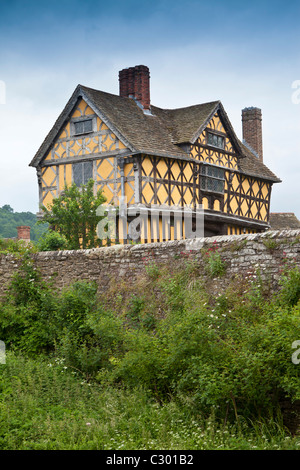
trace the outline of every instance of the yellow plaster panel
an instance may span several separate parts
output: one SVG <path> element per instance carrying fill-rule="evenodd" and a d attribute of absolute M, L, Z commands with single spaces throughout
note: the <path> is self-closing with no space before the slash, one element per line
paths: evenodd
<path fill-rule="evenodd" d="M 70 184 L 71 186 L 72 180 L 72 166 L 71 164 L 67 164 L 65 165 L 66 171 L 66 179 L 65 184 L 69 186 Z"/>
<path fill-rule="evenodd" d="M 47 207 L 47 206 L 52 204 L 53 198 L 52 194 L 49 191 L 44 198 L 43 196 L 43 205 Z"/>
<path fill-rule="evenodd" d="M 160 178 L 168 178 L 167 170 L 168 171 L 167 165 L 165 161 L 161 159 L 158 164 L 157 167 L 157 171 L 158 171 L 160 175 Z M 157 175 L 158 176 L 159 178 L 159 175 Z"/>
<path fill-rule="evenodd" d="M 97 118 L 97 130 L 99 131 L 104 130 L 108 130 L 108 128 L 106 124 L 98 117 Z"/>
<path fill-rule="evenodd" d="M 70 141 L 69 150 L 69 156 L 75 156 L 82 155 L 82 139 L 74 139 L 71 143 Z"/>
<path fill-rule="evenodd" d="M 208 200 L 207 198 L 203 198 L 202 201 L 203 209 L 208 209 Z"/>
<path fill-rule="evenodd" d="M 234 174 L 232 181 L 232 188 L 235 192 L 237 190 L 239 183 L 238 178 L 236 174 Z"/>
<path fill-rule="evenodd" d="M 152 170 L 153 170 L 153 166 L 151 161 L 149 160 L 151 159 L 145 158 L 142 164 L 143 170 L 143 174 L 146 174 L 144 175 L 148 176 L 150 175 Z"/>
<path fill-rule="evenodd" d="M 112 151 L 116 149 L 116 142 L 117 140 L 114 134 L 106 134 L 106 135 L 102 137 L 102 144 L 104 151 Z"/>
<path fill-rule="evenodd" d="M 56 166 L 53 167 L 51 166 L 47 167 L 42 177 L 42 185 L 43 187 L 48 186 L 52 186 L 56 185 Z"/>
<path fill-rule="evenodd" d="M 249 189 L 250 185 L 248 179 L 245 178 L 243 181 L 242 186 L 245 193 L 246 194 Z"/>
<path fill-rule="evenodd" d="M 214 210 L 219 211 L 220 211 L 220 204 L 219 200 L 216 199 L 214 202 Z"/>
<path fill-rule="evenodd" d="M 241 215 L 245 217 L 248 209 L 248 204 L 246 199 L 245 198 L 242 202 L 241 207 Z"/>
<path fill-rule="evenodd" d="M 211 120 L 207 127 L 208 128 L 222 132 L 224 132 L 225 134 L 225 130 L 221 121 L 218 115 L 216 113 L 213 118 Z"/>
<path fill-rule="evenodd" d="M 266 199 L 268 194 L 268 189 L 269 189 L 267 184 L 264 184 L 262 187 L 262 194 L 264 199 Z"/>
<path fill-rule="evenodd" d="M 162 184 L 158 190 L 157 195 L 157 196 L 161 204 L 167 204 L 168 202 L 168 193 L 164 186 Z"/>
<path fill-rule="evenodd" d="M 66 157 L 66 143 L 64 142 L 58 142 L 54 147 L 54 157 L 55 159 L 59 158 L 63 158 Z"/>
<path fill-rule="evenodd" d="M 70 124 L 69 121 L 62 131 L 59 136 L 58 139 L 62 139 L 69 138 L 70 136 Z"/>
<path fill-rule="evenodd" d="M 265 203 L 261 208 L 261 218 L 262 220 L 266 220 L 267 216 L 267 209 Z"/>
<path fill-rule="evenodd" d="M 84 153 L 87 154 L 97 153 L 99 150 L 99 137 L 97 136 L 90 138 L 85 138 L 83 139 L 83 143 L 85 147 L 84 149 Z"/>
<path fill-rule="evenodd" d="M 180 193 L 177 186 L 171 186 L 171 196 L 174 205 L 179 205 L 181 201 L 181 198 Z"/>
<path fill-rule="evenodd" d="M 186 206 L 191 206 L 193 203 L 193 195 L 191 191 L 191 189 L 188 189 L 184 195 L 183 197 L 185 201 L 184 204 Z"/>
<path fill-rule="evenodd" d="M 107 199 L 106 203 L 110 204 L 113 199 L 113 192 L 111 187 L 110 189 L 107 185 L 103 184 L 103 185 L 98 186 L 98 190 L 101 189 L 103 193 L 103 194 Z"/>
<path fill-rule="evenodd" d="M 61 191 L 63 190 L 65 185 L 64 176 L 65 166 L 63 165 L 59 165 L 59 190 Z"/>
<path fill-rule="evenodd" d="M 236 197 L 234 198 L 233 198 L 230 205 L 232 213 L 235 214 L 237 213 L 238 207 L 238 201 Z"/>
<path fill-rule="evenodd" d="M 132 171 L 133 167 L 133 164 L 131 163 L 124 165 L 124 174 L 126 177 L 130 175 L 131 176 L 133 176 L 134 172 Z"/>
<path fill-rule="evenodd" d="M 130 184 L 125 183 L 125 196 L 127 197 L 127 201 L 130 201 L 134 195 L 134 189 L 132 189 L 132 187 L 128 185 Z M 131 201 L 131 203 L 135 203 L 133 202 Z"/>
<path fill-rule="evenodd" d="M 187 164 L 183 171 L 185 176 L 186 181 L 191 181 L 191 179 L 193 175 L 193 169 L 191 165 L 189 164 Z"/>
<path fill-rule="evenodd" d="M 259 188 L 257 181 L 255 181 L 252 186 L 252 190 L 255 197 L 257 196 Z"/>
<path fill-rule="evenodd" d="M 196 150 L 195 146 L 192 146 L 191 151 L 190 153 L 192 158 L 196 158 L 197 151 Z"/>
<path fill-rule="evenodd" d="M 142 189 L 144 200 L 145 198 L 145 203 L 150 203 L 151 200 L 153 196 L 153 191 L 149 183 L 148 183 L 144 186 L 143 187 L 143 191 Z"/>
<path fill-rule="evenodd" d="M 114 159 L 112 158 L 103 158 L 105 159 L 98 160 L 97 163 L 98 170 L 97 171 L 97 180 L 100 181 L 103 179 L 105 180 L 114 178 Z M 98 176 L 100 175 L 101 177 Z"/>
<path fill-rule="evenodd" d="M 81 99 L 79 103 L 76 108 L 76 109 L 72 115 L 72 117 L 80 117 L 87 116 L 95 113 L 93 111 L 82 98 Z"/>

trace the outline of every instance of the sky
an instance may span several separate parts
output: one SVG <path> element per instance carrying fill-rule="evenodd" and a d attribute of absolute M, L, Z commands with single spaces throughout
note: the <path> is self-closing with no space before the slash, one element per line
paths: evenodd
<path fill-rule="evenodd" d="M 299 186 L 300 179 L 300 1 L 255 1 L 247 2 L 233 1 L 171 0 L 58 0 L 0 0 L 0 205 L 9 204 L 16 211 L 38 212 L 38 189 L 35 169 L 28 165 L 78 84 L 115 94 L 119 93 L 118 71 L 124 68 L 142 64 L 150 68 L 150 94 L 152 105 L 164 108 L 178 108 L 211 101 L 221 100 L 238 137 L 242 139 L 241 110 L 252 105 L 262 109 L 264 162 L 283 182 L 272 186 L 271 212 L 294 212 L 300 220 Z"/>

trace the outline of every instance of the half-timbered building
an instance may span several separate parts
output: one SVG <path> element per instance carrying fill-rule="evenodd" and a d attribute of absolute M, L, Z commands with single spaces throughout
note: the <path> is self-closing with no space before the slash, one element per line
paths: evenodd
<path fill-rule="evenodd" d="M 163 109 L 150 104 L 149 69 L 145 66 L 137 66 L 119 71 L 120 93 L 116 95 L 78 85 L 62 112 L 29 165 L 36 167 L 40 205 L 48 205 L 65 187 L 73 182 L 80 186 L 93 178 L 95 191 L 102 189 L 107 199 L 107 204 L 118 205 L 120 198 L 126 198 L 128 209 L 155 207 L 158 215 L 157 231 L 144 230 L 141 237 L 142 241 L 158 241 L 177 238 L 174 218 L 168 219 L 168 226 L 164 227 L 162 215 L 163 210 L 170 208 L 175 214 L 187 207 L 196 212 L 201 205 L 204 209 L 204 236 L 227 234 L 255 233 L 267 230 L 269 226 L 270 202 L 272 185 L 281 181 L 263 162 L 261 112 L 259 108 L 246 108 L 242 110 L 243 132 L 243 141 L 239 140 L 221 102 L 217 101 L 176 109 Z"/>

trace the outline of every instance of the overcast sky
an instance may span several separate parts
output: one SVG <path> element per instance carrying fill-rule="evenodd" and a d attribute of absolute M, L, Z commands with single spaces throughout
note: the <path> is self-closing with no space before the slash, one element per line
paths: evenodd
<path fill-rule="evenodd" d="M 77 85 L 81 84 L 115 94 L 119 94 L 118 71 L 123 68 L 143 64 L 150 68 L 151 102 L 157 106 L 167 108 L 182 107 L 214 100 L 221 100 L 238 137 L 242 138 L 241 111 L 244 107 L 255 106 L 262 109 L 263 119 L 264 162 L 283 182 L 273 185 L 271 212 L 293 212 L 300 218 L 299 188 L 300 184 L 300 1 L 255 1 L 247 2 L 219 0 L 212 2 L 197 0 L 109 0 L 47 0 L 0 0 L 0 205 L 9 204 L 17 211 L 38 212 L 38 190 L 35 169 L 28 165 Z"/>

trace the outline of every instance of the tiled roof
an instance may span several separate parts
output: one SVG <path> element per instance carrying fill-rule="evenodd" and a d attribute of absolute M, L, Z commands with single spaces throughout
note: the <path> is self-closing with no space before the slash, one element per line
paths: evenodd
<path fill-rule="evenodd" d="M 294 213 L 270 213 L 269 222 L 272 230 L 296 229 L 300 229 L 300 222 Z"/>
<path fill-rule="evenodd" d="M 251 176 L 258 177 L 271 180 L 275 182 L 280 182 L 281 180 L 262 162 L 242 143 L 240 142 L 242 149 L 245 158 L 239 160 L 238 165 L 241 172 Z"/>
<path fill-rule="evenodd" d="M 103 92 L 84 87 L 82 89 L 95 105 L 98 109 L 108 120 L 113 130 L 117 130 L 122 136 L 124 136 L 135 152 L 149 153 L 152 154 L 181 157 L 186 158 L 187 154 L 179 147 L 173 144 L 172 130 L 168 125 L 167 119 L 162 119 L 161 115 L 154 112 L 150 115 L 144 113 L 134 100 Z"/>
<path fill-rule="evenodd" d="M 180 144 L 194 141 L 199 136 L 198 132 L 212 115 L 220 103 L 220 101 L 211 102 L 177 109 L 163 109 L 152 106 L 151 108 L 153 113 L 163 122 L 167 125 L 171 132 L 172 136 L 173 144 Z"/>
<path fill-rule="evenodd" d="M 257 177 L 269 179 L 273 181 L 280 181 L 251 151 L 238 140 L 236 136 L 221 102 L 217 101 L 176 109 L 162 109 L 151 105 L 151 114 L 145 114 L 133 99 L 126 98 L 79 85 L 78 86 L 30 164 L 36 167 L 43 158 L 69 117 L 72 109 L 80 96 L 88 101 L 108 126 L 123 142 L 132 153 L 141 153 L 190 160 L 189 154 L 184 151 L 180 144 L 194 143 L 213 115 L 219 110 L 223 118 L 240 157 L 239 162 L 239 168 L 241 172 Z"/>

